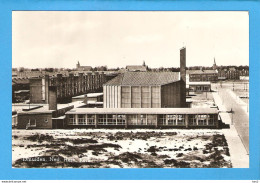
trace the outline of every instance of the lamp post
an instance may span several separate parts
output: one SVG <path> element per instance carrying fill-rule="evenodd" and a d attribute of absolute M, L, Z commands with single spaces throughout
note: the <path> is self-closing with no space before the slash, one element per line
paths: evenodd
<path fill-rule="evenodd" d="M 230 111 L 230 112 L 232 116 L 231 121 L 232 126 L 233 124 L 233 116 L 234 110 L 233 112 L 232 107 Z"/>

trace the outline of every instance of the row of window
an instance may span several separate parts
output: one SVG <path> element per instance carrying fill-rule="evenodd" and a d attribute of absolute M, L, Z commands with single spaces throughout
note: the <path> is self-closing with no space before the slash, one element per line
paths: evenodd
<path fill-rule="evenodd" d="M 69 125 L 93 125 L 95 124 L 95 120 L 96 118 L 98 124 L 101 125 L 125 125 L 126 123 L 126 115 L 120 115 L 104 114 L 98 115 L 95 119 L 95 115 L 89 114 L 88 115 L 78 114 L 77 117 L 77 123 L 76 120 L 75 115 L 69 115 Z M 215 115 L 197 115 L 191 114 L 189 115 L 188 116 L 188 124 L 192 126 L 196 126 L 197 125 L 202 126 L 211 125 L 215 125 L 215 121 L 217 120 Z M 159 125 L 185 125 L 185 115 L 181 114 L 171 114 L 169 115 L 158 115 L 158 121 Z M 153 125 L 154 123 L 154 119 L 151 119 L 147 117 L 149 116 L 142 114 L 138 114 L 140 115 L 129 115 L 128 118 L 129 124 L 138 125 Z"/>

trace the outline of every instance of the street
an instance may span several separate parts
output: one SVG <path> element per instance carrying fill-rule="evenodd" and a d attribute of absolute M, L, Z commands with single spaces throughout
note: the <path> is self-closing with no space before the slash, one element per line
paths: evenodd
<path fill-rule="evenodd" d="M 232 123 L 235 127 L 246 149 L 247 153 L 249 153 L 249 108 L 248 104 L 244 102 L 237 96 L 235 94 L 231 89 L 230 85 L 222 85 L 222 87 L 218 86 L 217 85 L 219 97 L 220 95 L 222 102 L 222 103 L 228 111 L 234 111 L 231 113 L 229 113 L 231 120 L 231 125 Z"/>

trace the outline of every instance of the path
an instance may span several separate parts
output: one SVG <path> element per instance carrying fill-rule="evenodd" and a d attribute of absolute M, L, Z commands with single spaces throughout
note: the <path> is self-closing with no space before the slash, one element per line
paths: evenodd
<path fill-rule="evenodd" d="M 229 124 L 230 124 L 230 128 L 228 129 L 223 129 L 223 132 L 226 138 L 229 148 L 231 159 L 232 164 L 233 168 L 249 168 L 249 155 L 244 145 L 241 140 L 240 135 L 239 137 L 238 132 L 232 123 L 232 116 L 229 115 L 231 114 L 225 113 L 220 113 L 221 118 L 224 123 Z M 227 101 L 223 102 L 218 94 L 219 93 L 214 92 L 213 94 L 214 100 L 220 111 L 226 111 L 231 109 L 225 107 L 224 103 L 228 103 L 228 102 L 227 98 L 223 99 Z M 231 97 L 229 96 L 225 95 L 227 96 L 226 97 Z"/>

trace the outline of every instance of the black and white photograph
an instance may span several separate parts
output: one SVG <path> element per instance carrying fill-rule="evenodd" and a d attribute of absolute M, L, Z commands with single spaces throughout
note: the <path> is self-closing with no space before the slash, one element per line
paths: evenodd
<path fill-rule="evenodd" d="M 249 13 L 245 11 L 12 11 L 12 168 L 249 168 Z"/>

